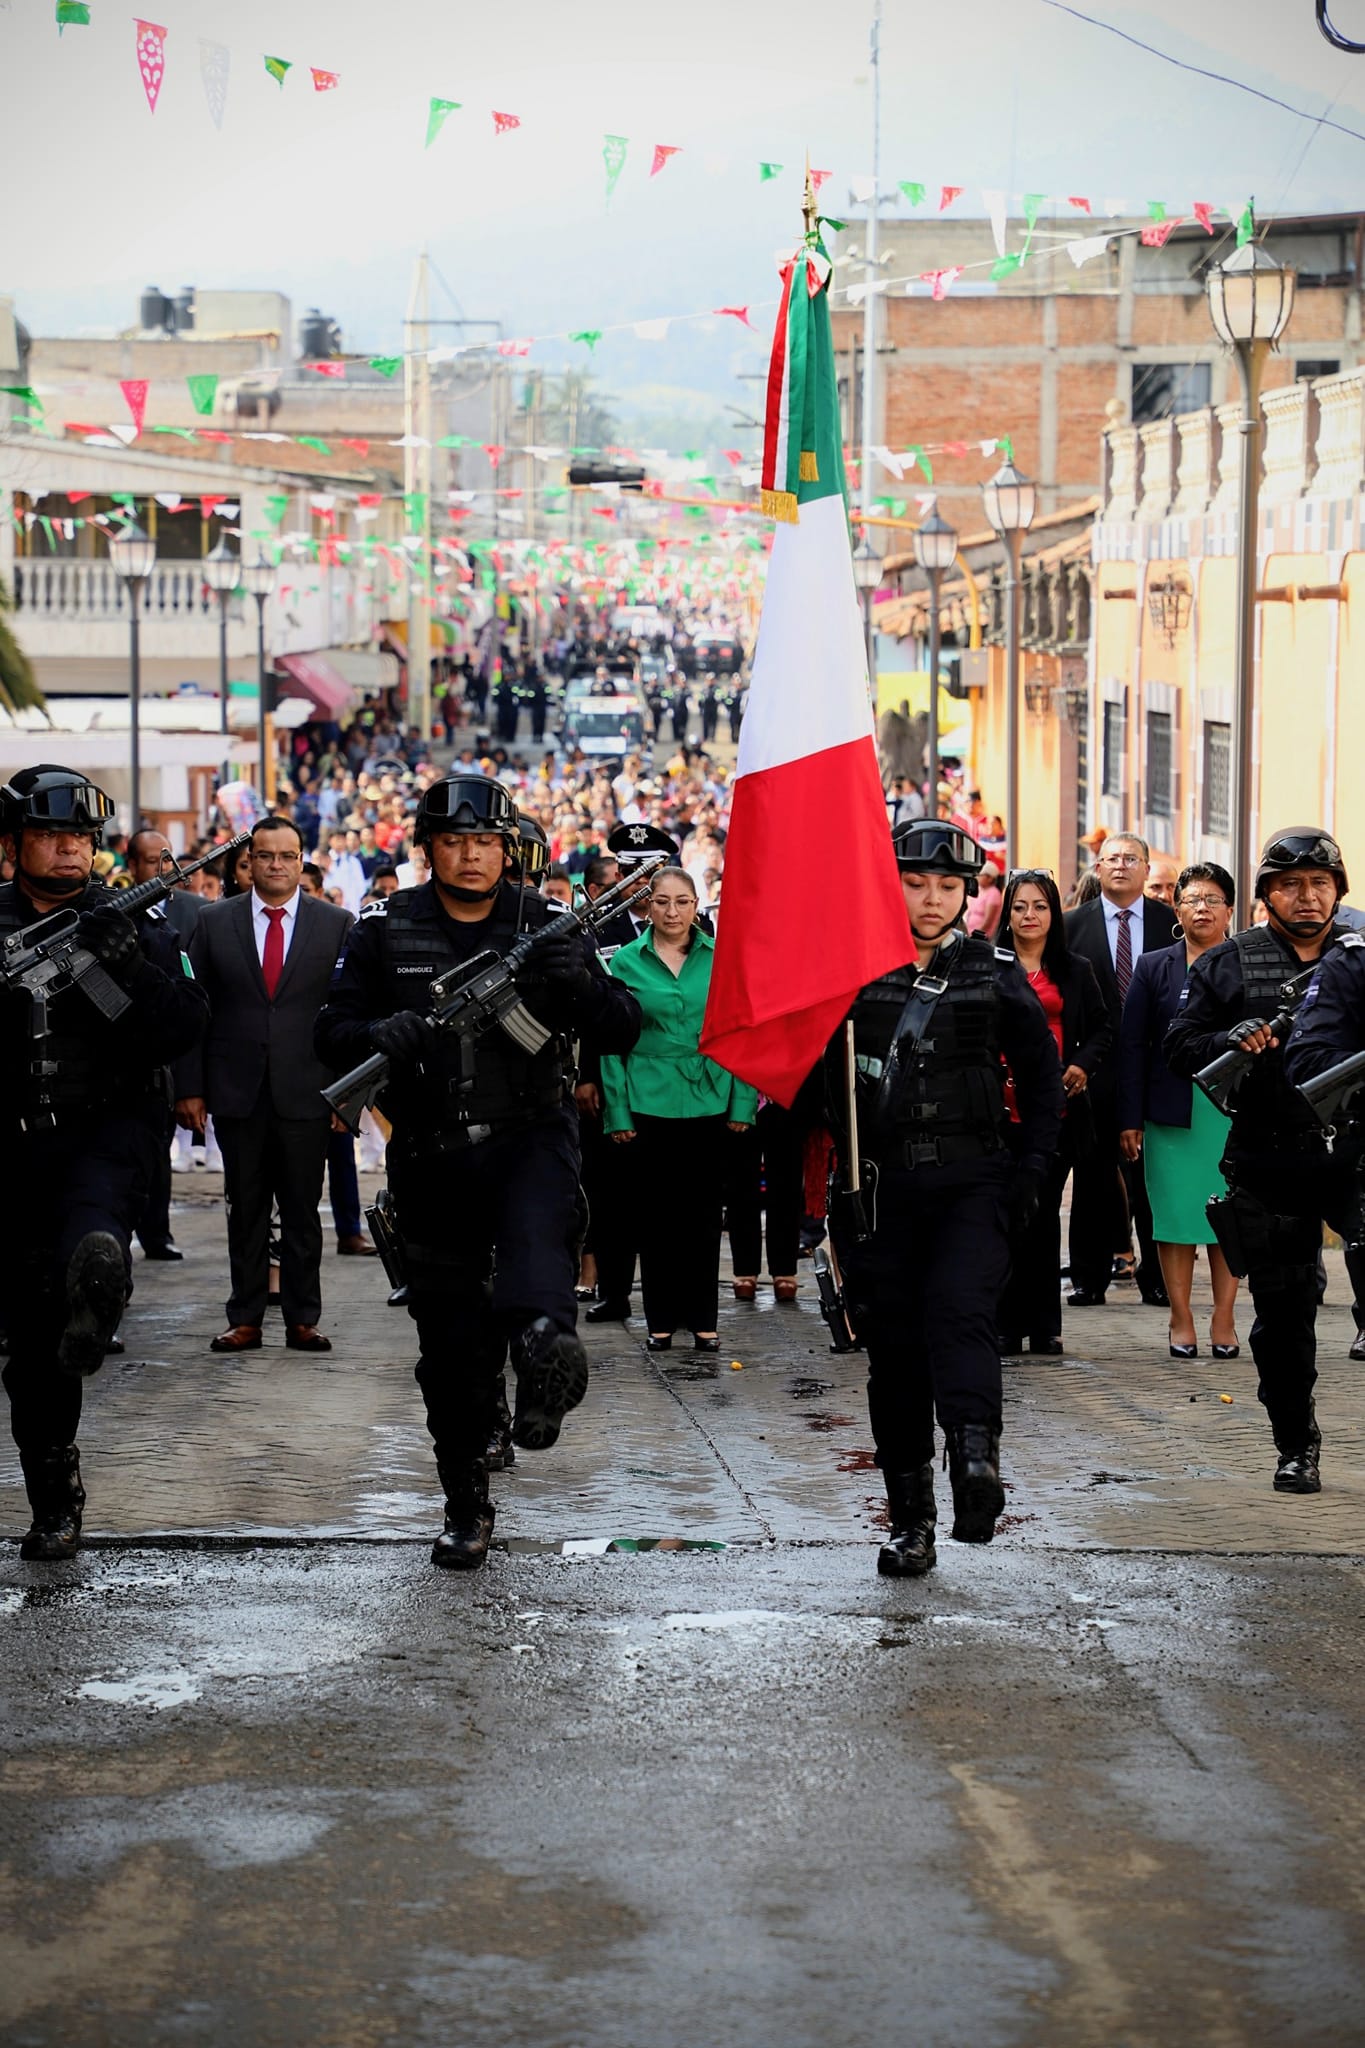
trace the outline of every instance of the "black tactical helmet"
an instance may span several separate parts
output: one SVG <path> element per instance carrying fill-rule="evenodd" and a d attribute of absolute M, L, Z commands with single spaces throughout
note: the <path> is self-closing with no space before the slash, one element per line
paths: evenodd
<path fill-rule="evenodd" d="M 60 826 L 101 837 L 106 823 L 115 817 L 115 806 L 106 793 L 79 772 L 53 764 L 40 764 L 18 772 L 0 790 L 0 830 L 17 835 L 26 826 Z"/>
<path fill-rule="evenodd" d="M 436 832 L 499 833 L 512 842 L 518 835 L 518 814 L 515 803 L 505 786 L 487 777 L 468 773 L 449 776 L 423 791 L 415 814 L 414 841 L 424 843 Z"/>
<path fill-rule="evenodd" d="M 1271 882 L 1278 876 L 1299 869 L 1317 868 L 1331 872 L 1337 880 L 1338 900 L 1348 892 L 1349 882 L 1341 849 L 1335 840 L 1320 827 L 1290 827 L 1272 834 L 1263 847 L 1257 869 L 1254 894 L 1263 899 Z"/>
<path fill-rule="evenodd" d="M 904 821 L 892 831 L 892 843 L 898 867 L 903 872 L 944 874 L 964 879 L 968 898 L 977 895 L 977 878 L 985 864 L 985 856 L 977 843 L 964 828 L 954 823 L 940 820 L 920 819 Z"/>
<path fill-rule="evenodd" d="M 539 878 L 549 863 L 549 845 L 544 833 L 538 822 L 527 814 L 521 813 L 518 817 L 518 829 L 520 844 L 520 862 L 524 873 L 528 879 Z"/>

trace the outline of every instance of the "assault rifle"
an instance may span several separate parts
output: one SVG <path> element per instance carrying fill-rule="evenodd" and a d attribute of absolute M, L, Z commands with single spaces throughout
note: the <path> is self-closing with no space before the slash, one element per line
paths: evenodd
<path fill-rule="evenodd" d="M 85 944 L 80 931 L 85 912 L 68 905 L 0 940 L 0 989 L 26 993 L 30 1005 L 31 1077 L 37 1084 L 35 1112 L 26 1123 L 44 1127 L 52 1122 L 50 1084 L 53 1076 L 40 1050 L 49 1035 L 48 1006 L 54 997 L 76 987 L 108 1021 L 117 1020 L 130 1006 L 131 998 Z M 98 908 L 112 907 L 130 919 L 169 896 L 180 881 L 224 855 L 230 856 L 251 839 L 248 831 L 183 866 L 168 852 L 171 868 L 144 883 L 108 893 Z"/>
<path fill-rule="evenodd" d="M 1230 1118 L 1240 1086 L 1260 1056 L 1234 1046 L 1193 1076 L 1195 1083 L 1219 1111 Z M 1268 1022 L 1269 1031 L 1283 1044 L 1293 1028 L 1299 1008 L 1320 964 L 1316 962 L 1301 974 L 1286 980 L 1277 991 L 1281 1008 Z"/>
<path fill-rule="evenodd" d="M 491 1029 L 501 1027 L 515 1044 L 532 1055 L 540 1050 L 554 1034 L 526 1008 L 516 976 L 534 966 L 535 951 L 545 934 L 556 932 L 569 920 L 585 931 L 594 932 L 639 892 L 640 884 L 667 864 L 667 855 L 662 855 L 633 864 L 625 877 L 593 902 L 555 915 L 537 930 L 518 937 L 504 956 L 489 948 L 430 983 L 430 1023 L 469 1045 Z M 363 1110 L 373 1105 L 391 1077 L 389 1056 L 376 1052 L 323 1091 L 323 1098 L 346 1127 L 357 1134 Z"/>
<path fill-rule="evenodd" d="M 1365 1052 L 1349 1056 L 1300 1086 L 1299 1092 L 1325 1126 L 1334 1130 L 1344 1119 L 1359 1118 L 1365 1105 L 1358 1100 L 1365 1088 Z"/>

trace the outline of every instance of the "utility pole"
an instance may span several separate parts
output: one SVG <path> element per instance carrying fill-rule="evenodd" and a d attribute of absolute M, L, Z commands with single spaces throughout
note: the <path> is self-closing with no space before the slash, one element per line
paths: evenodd
<path fill-rule="evenodd" d="M 873 114 L 873 190 L 869 206 L 865 246 L 865 274 L 867 288 L 863 309 L 860 502 L 864 515 L 874 512 L 874 484 L 871 453 L 875 432 L 876 326 L 879 295 L 876 288 L 878 258 L 881 134 L 880 103 L 880 40 L 882 20 L 882 0 L 875 0 L 870 37 L 870 53 Z"/>
<path fill-rule="evenodd" d="M 428 254 L 424 247 L 416 260 L 405 326 L 404 376 L 405 420 L 404 476 L 408 505 L 407 531 L 421 537 L 420 553 L 408 563 L 408 716 L 422 740 L 430 740 L 432 730 L 431 673 L 432 564 L 431 555 L 432 402 L 431 397 Z M 413 518 L 413 500 L 419 505 L 418 517 Z"/>

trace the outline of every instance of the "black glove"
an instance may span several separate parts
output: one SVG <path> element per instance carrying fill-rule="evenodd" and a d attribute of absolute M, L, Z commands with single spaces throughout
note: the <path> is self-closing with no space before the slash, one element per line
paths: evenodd
<path fill-rule="evenodd" d="M 1227 1043 L 1230 1050 L 1240 1050 L 1246 1040 L 1261 1030 L 1268 1028 L 1265 1020 L 1253 1017 L 1245 1020 L 1229 1028 L 1227 1035 Z"/>
<path fill-rule="evenodd" d="M 417 1064 L 434 1050 L 438 1035 L 431 1018 L 412 1010 L 406 1010 L 370 1024 L 370 1037 L 375 1050 L 384 1054 L 394 1065 Z"/>
<path fill-rule="evenodd" d="M 590 974 L 585 957 L 581 930 L 576 920 L 560 914 L 537 936 L 528 962 L 531 972 L 543 982 L 572 994 L 578 994 L 589 985 Z"/>
<path fill-rule="evenodd" d="M 1009 1196 L 1009 1225 L 1011 1237 L 1017 1240 L 1025 1234 L 1037 1215 L 1040 1202 L 1039 1176 L 1031 1169 L 1019 1168 L 1014 1177 Z"/>
<path fill-rule="evenodd" d="M 78 939 L 116 980 L 127 982 L 142 957 L 134 921 L 108 903 L 96 909 L 82 914 L 78 926 Z"/>

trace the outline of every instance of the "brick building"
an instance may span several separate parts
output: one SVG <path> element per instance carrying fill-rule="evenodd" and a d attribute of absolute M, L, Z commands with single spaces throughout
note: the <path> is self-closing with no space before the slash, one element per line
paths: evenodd
<path fill-rule="evenodd" d="M 1010 435 L 1019 467 L 1039 483 L 1039 513 L 1059 510 L 1100 493 L 1102 436 L 1114 426 L 1140 425 L 1221 404 L 1235 395 L 1236 372 L 1213 335 L 1203 281 L 1209 262 L 1230 252 L 1231 231 L 1208 235 L 1198 224 L 1176 227 L 1163 248 L 1144 247 L 1135 233 L 1120 234 L 1106 253 L 1076 269 L 1060 245 L 1079 234 L 1135 228 L 1134 220 L 1089 222 L 1074 214 L 1067 222 L 1039 220 L 1030 261 L 1002 284 L 986 283 L 996 251 L 990 221 L 943 218 L 881 221 L 877 335 L 876 443 L 900 450 L 918 444 L 964 441 L 969 453 L 931 457 L 943 515 L 965 532 L 981 525 L 979 486 L 995 462 L 980 455 L 980 441 Z M 1353 369 L 1362 361 L 1361 276 L 1365 213 L 1277 219 L 1264 234 L 1273 255 L 1299 273 L 1299 296 L 1288 340 L 1267 374 L 1267 388 Z M 832 314 L 848 440 L 860 442 L 862 311 L 839 304 Z M 839 281 L 856 287 L 866 274 L 859 264 L 865 228 L 853 221 L 833 245 Z M 961 264 L 965 274 L 936 302 L 920 274 Z M 1023 248 L 1025 223 L 1009 222 L 1008 248 Z M 897 491 L 893 478 L 879 474 L 877 490 Z"/>

